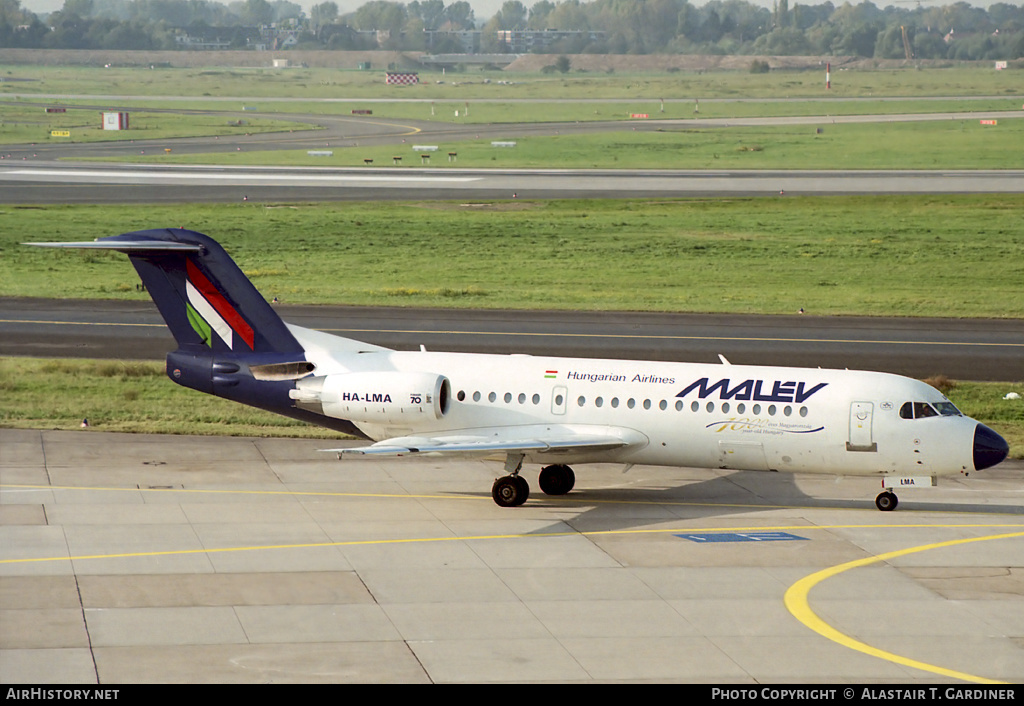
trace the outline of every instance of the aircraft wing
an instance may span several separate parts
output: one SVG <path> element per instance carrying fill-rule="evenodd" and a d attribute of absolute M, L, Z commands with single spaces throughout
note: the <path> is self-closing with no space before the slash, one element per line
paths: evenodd
<path fill-rule="evenodd" d="M 414 455 L 486 455 L 498 453 L 544 454 L 561 455 L 609 451 L 631 447 L 639 448 L 646 445 L 647 437 L 635 430 L 612 427 L 599 427 L 583 428 L 568 426 L 529 426 L 480 429 L 461 432 L 444 432 L 434 436 L 411 436 L 386 439 L 367 446 L 330 449 L 322 450 L 345 455 L 374 455 L 391 456 Z"/>

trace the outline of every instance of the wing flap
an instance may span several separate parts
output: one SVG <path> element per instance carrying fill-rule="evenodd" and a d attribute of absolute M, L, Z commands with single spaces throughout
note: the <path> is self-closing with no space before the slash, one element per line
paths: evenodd
<path fill-rule="evenodd" d="M 564 427 L 539 429 L 510 427 L 431 436 L 411 436 L 386 439 L 367 446 L 327 449 L 322 451 L 348 455 L 383 456 L 423 455 L 484 455 L 496 453 L 518 453 L 535 455 L 611 451 L 628 447 L 646 445 L 647 438 L 635 430 L 605 427 L 599 430 L 589 429 L 583 430 Z"/>

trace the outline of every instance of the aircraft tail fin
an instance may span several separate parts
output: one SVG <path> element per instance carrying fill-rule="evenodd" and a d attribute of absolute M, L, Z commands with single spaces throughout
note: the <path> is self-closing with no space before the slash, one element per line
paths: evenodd
<path fill-rule="evenodd" d="M 112 250 L 127 254 L 181 349 L 200 353 L 205 349 L 211 353 L 243 354 L 252 353 L 301 353 L 304 349 L 274 310 L 220 245 L 206 235 L 185 229 L 154 229 L 133 232 L 82 243 L 30 243 L 48 247 Z"/>

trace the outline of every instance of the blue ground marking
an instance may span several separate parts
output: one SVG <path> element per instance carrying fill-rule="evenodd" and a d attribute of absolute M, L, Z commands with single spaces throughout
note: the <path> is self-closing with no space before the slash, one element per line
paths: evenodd
<path fill-rule="evenodd" d="M 732 532 L 710 533 L 679 534 L 673 535 L 697 543 L 730 542 L 747 542 L 804 540 L 808 539 L 785 532 L 769 532 L 750 532 L 736 533 Z"/>

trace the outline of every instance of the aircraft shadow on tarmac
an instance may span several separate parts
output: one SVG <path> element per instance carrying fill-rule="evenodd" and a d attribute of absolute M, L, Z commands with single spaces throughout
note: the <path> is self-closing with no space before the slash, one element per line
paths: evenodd
<path fill-rule="evenodd" d="M 566 496 L 549 496 L 534 488 L 527 503 L 560 510 L 575 511 L 592 504 L 566 523 L 577 529 L 586 527 L 588 531 L 625 529 L 668 522 L 723 518 L 788 508 L 807 508 L 831 510 L 856 510 L 868 512 L 873 520 L 879 516 L 873 498 L 881 484 L 875 479 L 814 477 L 820 486 L 846 485 L 845 495 L 856 494 L 862 488 L 865 496 L 854 498 L 818 497 L 809 495 L 801 489 L 796 474 L 752 471 L 736 471 L 708 479 L 668 479 L 660 485 L 654 477 L 649 484 L 630 487 L 586 487 L 586 467 L 581 467 L 579 475 L 584 482 Z M 913 512 L 978 514 L 993 515 L 1000 514 L 1023 515 L 1024 507 L 1017 505 L 964 502 L 931 502 L 917 493 L 927 494 L 931 489 L 921 489 L 900 495 L 899 509 L 887 516 L 894 519 Z M 456 493 L 463 497 L 487 497 L 484 492 Z M 551 530 L 538 530 L 539 535 Z"/>

